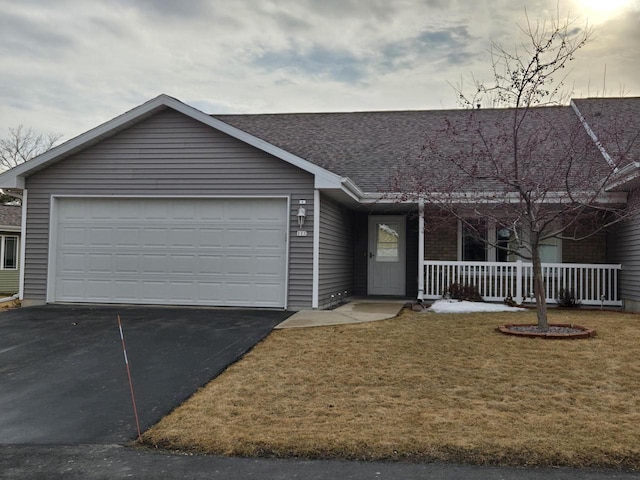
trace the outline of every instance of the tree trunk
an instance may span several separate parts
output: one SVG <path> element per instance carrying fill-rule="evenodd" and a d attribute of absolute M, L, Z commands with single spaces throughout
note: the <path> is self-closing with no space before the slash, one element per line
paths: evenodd
<path fill-rule="evenodd" d="M 543 280 L 541 261 L 539 250 L 539 244 L 536 238 L 532 243 L 532 261 L 534 281 L 534 294 L 536 299 L 536 303 L 538 326 L 539 329 L 545 331 L 549 329 L 547 317 L 547 308 L 545 292 L 544 279 Z"/>

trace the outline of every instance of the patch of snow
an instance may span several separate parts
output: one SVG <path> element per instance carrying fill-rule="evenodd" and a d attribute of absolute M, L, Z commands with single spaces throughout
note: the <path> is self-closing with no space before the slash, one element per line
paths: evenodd
<path fill-rule="evenodd" d="M 488 312 L 512 312 L 525 311 L 525 308 L 512 307 L 502 304 L 496 304 L 479 302 L 475 302 L 452 300 L 437 300 L 424 312 L 447 313 L 465 313 Z"/>

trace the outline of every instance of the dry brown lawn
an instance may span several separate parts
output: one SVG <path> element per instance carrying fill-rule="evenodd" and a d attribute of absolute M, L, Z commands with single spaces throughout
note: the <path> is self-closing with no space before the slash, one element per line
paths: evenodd
<path fill-rule="evenodd" d="M 146 443 L 166 448 L 246 456 L 267 455 L 317 458 L 438 460 L 488 464 L 596 466 L 640 469 L 640 316 L 613 312 L 583 311 L 550 311 L 550 321 L 581 324 L 597 329 L 598 336 L 588 340 L 560 341 L 509 337 L 493 330 L 500 323 L 535 321 L 535 314 L 419 314 L 407 310 L 394 320 L 363 324 L 274 331 L 269 337 L 144 435 Z"/>

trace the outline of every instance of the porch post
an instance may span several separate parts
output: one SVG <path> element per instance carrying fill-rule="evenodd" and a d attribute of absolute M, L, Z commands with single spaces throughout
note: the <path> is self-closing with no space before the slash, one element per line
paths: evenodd
<path fill-rule="evenodd" d="M 522 304 L 523 300 L 523 293 L 522 289 L 523 283 L 523 264 L 522 259 L 518 259 L 516 263 L 516 290 L 514 299 L 517 304 Z"/>
<path fill-rule="evenodd" d="M 422 302 L 424 298 L 424 292 L 425 288 L 424 281 L 424 200 L 420 199 L 419 202 L 419 228 L 418 251 L 418 301 Z"/>

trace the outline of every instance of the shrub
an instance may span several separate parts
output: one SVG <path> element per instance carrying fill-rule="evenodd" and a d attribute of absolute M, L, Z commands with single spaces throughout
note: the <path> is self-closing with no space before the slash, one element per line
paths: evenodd
<path fill-rule="evenodd" d="M 459 300 L 463 300 L 475 302 L 483 302 L 483 299 L 479 293 L 478 288 L 474 285 L 454 283 L 449 286 L 448 291 L 449 297 L 453 299 Z"/>
<path fill-rule="evenodd" d="M 511 295 L 509 295 L 503 300 L 506 305 L 512 307 L 517 307 L 522 306 L 516 302 Z"/>
<path fill-rule="evenodd" d="M 567 289 L 561 288 L 556 299 L 557 303 L 559 307 L 563 307 L 574 308 L 579 306 L 580 302 L 576 298 L 573 289 Z"/>

